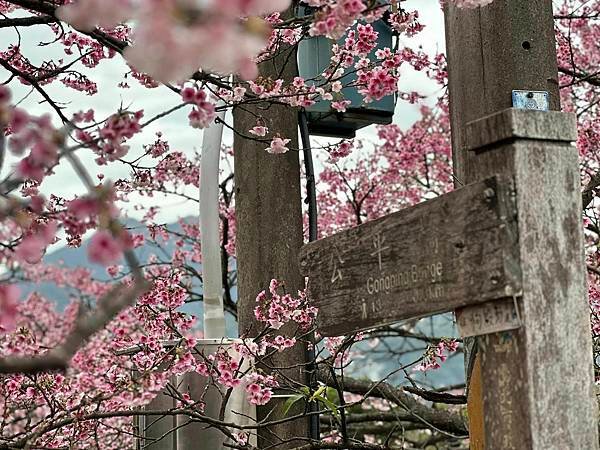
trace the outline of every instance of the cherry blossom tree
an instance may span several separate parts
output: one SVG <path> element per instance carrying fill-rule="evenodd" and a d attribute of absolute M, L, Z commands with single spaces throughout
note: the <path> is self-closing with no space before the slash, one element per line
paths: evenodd
<path fill-rule="evenodd" d="M 218 113 L 266 102 L 302 109 L 326 100 L 340 113 L 350 105 L 344 90 L 353 87 L 367 104 L 395 94 L 400 101 L 420 104 L 420 118 L 406 130 L 395 124 L 377 127 L 377 141 L 361 139 L 322 142 L 317 148 L 322 168 L 318 174 L 319 234 L 328 235 L 453 189 L 444 56 L 413 49 L 404 43 L 423 30 L 417 10 L 405 9 L 400 1 L 307 0 L 308 15 L 289 14 L 298 3 L 283 0 L 0 0 L 0 30 L 11 40 L 0 45 L 0 130 L 0 188 L 0 257 L 3 268 L 0 287 L 0 448 L 134 448 L 142 433 L 137 418 L 181 417 L 219 430 L 234 449 L 257 449 L 255 435 L 274 421 L 227 420 L 210 415 L 204 398 L 196 398 L 177 381 L 183 374 L 195 374 L 223 394 L 222 411 L 233 389 L 244 389 L 249 403 L 269 407 L 275 389 L 290 391 L 286 420 L 296 420 L 293 403 L 307 404 L 306 414 L 321 414 L 321 437 L 300 437 L 302 449 L 345 448 L 361 449 L 466 447 L 465 397 L 458 386 L 439 391 L 416 383 L 412 374 L 435 370 L 461 348 L 451 337 L 426 335 L 405 324 L 317 342 L 315 361 L 308 362 L 316 383 L 305 387 L 287 378 L 285 368 L 271 366 L 271 357 L 301 342 L 310 342 L 316 311 L 305 292 L 287 292 L 284 280 L 274 280 L 257 293 L 255 315 L 264 328 L 257 337 L 209 354 L 198 350 L 197 342 L 202 336 L 193 317 L 180 308 L 202 301 L 202 252 L 199 226 L 182 214 L 176 227 L 158 221 L 163 198 L 197 208 L 200 155 L 173 147 L 161 126 L 177 114 L 186 113 L 190 136 L 214 122 Z M 590 302 L 595 343 L 600 342 L 600 264 L 597 251 L 600 228 L 596 196 L 600 183 L 597 145 L 598 123 L 600 1 L 562 0 L 555 11 L 562 108 L 578 114 L 584 225 L 587 231 Z M 335 40 L 330 63 L 319 78 L 286 80 L 257 77 L 259 64 L 274 57 L 281 49 L 320 35 Z M 224 145 L 219 185 L 224 309 L 235 318 L 235 202 L 231 158 L 234 149 Z M 392 338 L 417 341 L 421 356 L 395 370 L 411 382 L 407 387 L 390 382 L 393 373 L 371 381 L 348 375 L 348 366 L 366 347 L 393 355 Z M 108 116 L 71 99 L 102 97 L 100 77 L 104 66 L 119 58 L 124 73 L 111 73 L 124 92 L 134 84 L 148 97 L 161 96 L 161 109 L 150 114 L 136 103 L 129 105 L 113 101 Z M 260 116 L 251 129 L 235 129 L 225 117 L 222 124 L 233 133 L 262 143 L 266 153 L 293 152 L 290 137 L 268 128 Z M 89 263 L 106 268 L 106 277 L 99 278 L 88 268 L 48 264 L 43 256 L 58 244 L 79 248 L 85 241 Z M 426 102 L 419 93 L 405 90 L 400 70 L 408 66 L 439 84 L 438 98 Z M 62 311 L 38 292 L 20 295 L 24 281 L 35 284 L 50 282 L 72 293 L 72 302 Z M 83 186 L 75 195 L 49 190 L 47 186 L 64 173 L 67 165 Z M 395 31 L 394 48 L 376 49 L 375 20 L 386 20 Z M 172 408 L 156 410 L 147 405 L 162 392 L 174 399 Z M 140 227 L 128 227 L 124 217 L 133 209 L 144 216 Z M 454 0 L 462 7 L 480 7 L 491 0 Z M 21 105 L 32 96 L 42 105 L 35 113 Z M 38 29 L 44 29 L 44 42 L 36 42 Z"/>

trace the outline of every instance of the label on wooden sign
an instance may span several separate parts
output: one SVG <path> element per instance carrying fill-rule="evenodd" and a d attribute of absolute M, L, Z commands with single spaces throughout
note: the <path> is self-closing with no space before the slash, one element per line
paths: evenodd
<path fill-rule="evenodd" d="M 522 289 L 517 245 L 516 212 L 512 179 L 493 177 L 387 216 L 303 246 L 300 257 L 301 270 L 309 279 L 309 295 L 314 305 L 318 307 L 317 328 L 323 336 L 336 336 L 402 320 L 430 315 L 488 301 L 512 296 Z"/>
<path fill-rule="evenodd" d="M 469 306 L 456 311 L 456 318 L 459 332 L 462 337 L 467 337 L 487 334 L 517 329 L 521 327 L 521 321 L 517 301 L 511 298 L 508 298 L 485 303 L 480 305 Z"/>

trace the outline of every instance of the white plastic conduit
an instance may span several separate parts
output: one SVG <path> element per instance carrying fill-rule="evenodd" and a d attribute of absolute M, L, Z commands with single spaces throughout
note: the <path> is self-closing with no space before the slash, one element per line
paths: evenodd
<path fill-rule="evenodd" d="M 217 119 L 209 127 L 204 130 L 200 166 L 200 188 L 199 207 L 203 281 L 204 321 L 204 339 L 220 339 L 225 337 L 225 319 L 223 305 L 223 295 L 221 261 L 221 251 L 219 238 L 219 167 L 223 129 L 223 122 L 225 114 L 224 103 L 218 102 L 217 108 L 222 107 L 221 111 L 217 113 Z"/>

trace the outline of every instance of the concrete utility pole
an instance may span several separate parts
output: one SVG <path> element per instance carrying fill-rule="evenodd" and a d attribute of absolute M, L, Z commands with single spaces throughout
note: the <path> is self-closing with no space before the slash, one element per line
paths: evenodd
<path fill-rule="evenodd" d="M 257 324 L 254 318 L 255 297 L 261 291 L 267 289 L 271 279 L 275 278 L 285 282 L 286 291 L 293 294 L 304 287 L 304 280 L 299 271 L 298 254 L 303 242 L 303 227 L 299 156 L 297 150 L 278 155 L 269 154 L 265 151 L 266 143 L 244 138 L 236 133 L 234 140 L 234 153 L 235 195 L 237 230 L 236 239 L 238 294 L 238 318 L 240 334 L 251 335 L 258 333 L 263 325 Z M 257 119 L 261 118 L 269 129 L 269 137 L 277 134 L 290 139 L 289 147 L 298 149 L 298 111 L 293 108 L 266 102 L 234 108 L 234 129 L 245 136 L 256 125 Z M 259 446 L 281 449 L 306 443 L 298 440 L 294 442 L 271 447 L 276 444 L 297 437 L 306 439 L 308 435 L 309 419 L 304 419 L 275 426 L 261 432 Z M 280 52 L 276 57 L 260 64 L 260 76 L 267 78 L 290 80 L 297 75 L 296 56 L 295 48 Z M 306 359 L 306 347 L 298 344 L 290 350 L 278 355 L 272 363 L 278 367 L 293 367 L 285 374 L 303 385 L 307 384 L 304 363 Z M 277 402 L 270 402 L 268 408 L 258 411 L 259 420 L 275 406 L 283 404 L 284 400 Z M 282 418 L 276 414 L 269 413 L 268 421 Z M 292 410 L 288 414 L 292 415 L 301 411 Z"/>
<path fill-rule="evenodd" d="M 541 115 L 525 135 L 518 136 L 514 129 L 524 125 L 509 111 L 482 119 L 512 106 L 511 91 L 516 89 L 548 91 L 550 110 L 560 109 L 552 4 L 552 0 L 496 0 L 486 7 L 460 10 L 451 4 L 445 7 L 454 168 L 458 185 L 465 185 L 498 173 L 514 176 L 519 207 L 519 242 L 523 275 L 523 293 L 517 300 L 523 325 L 519 330 L 477 336 L 469 366 L 469 408 L 472 449 L 533 449 L 537 450 L 598 449 L 597 408 L 593 393 L 592 353 L 582 235 L 580 186 L 576 148 L 563 142 L 569 140 L 567 126 L 561 136 L 552 134 L 566 124 L 566 119 L 550 112 L 546 123 Z M 512 132 L 504 133 L 499 124 L 507 123 Z"/>

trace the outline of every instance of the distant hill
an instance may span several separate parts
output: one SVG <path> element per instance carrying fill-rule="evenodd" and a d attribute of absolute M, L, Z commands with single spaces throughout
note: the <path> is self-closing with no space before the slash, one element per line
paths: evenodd
<path fill-rule="evenodd" d="M 63 247 L 45 255 L 43 261 L 48 265 L 58 265 L 69 268 L 84 267 L 90 270 L 93 278 L 97 280 L 109 280 L 105 267 L 89 262 L 87 258 L 87 247 L 90 239 L 85 239 L 79 248 Z M 73 290 L 58 286 L 50 282 L 42 283 L 21 283 L 20 287 L 24 296 L 34 291 L 55 302 L 58 310 L 63 310 L 69 303 L 74 294 Z M 149 235 L 146 226 L 134 219 L 128 219 L 123 223 L 132 233 L 143 234 L 149 243 Z M 145 245 L 135 250 L 137 256 L 142 263 L 147 261 L 150 255 L 158 251 L 150 245 Z M 186 305 L 180 309 L 190 314 L 201 316 L 203 312 L 203 303 L 195 303 L 191 305 Z M 230 336 L 237 336 L 237 325 L 232 317 L 228 317 L 227 328 Z M 161 246 L 167 254 L 172 254 L 175 248 L 174 242 L 161 243 Z M 169 229 L 179 233 L 183 231 L 179 222 L 167 224 Z M 196 216 L 182 219 L 185 223 L 197 220 Z M 196 268 L 201 272 L 201 267 L 199 263 Z M 201 286 L 198 286 L 199 292 L 201 292 Z"/>

